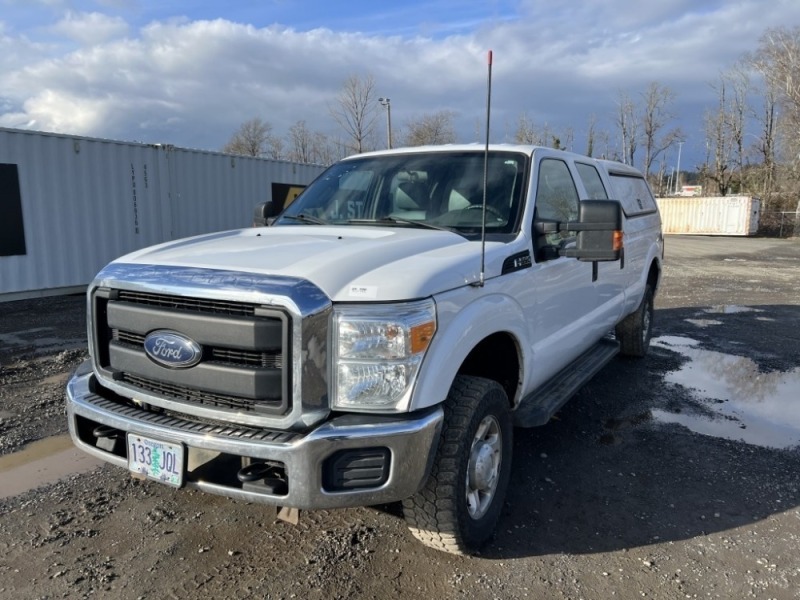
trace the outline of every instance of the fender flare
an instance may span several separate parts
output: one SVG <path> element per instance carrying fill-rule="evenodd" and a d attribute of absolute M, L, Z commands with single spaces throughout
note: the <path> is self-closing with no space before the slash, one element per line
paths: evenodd
<path fill-rule="evenodd" d="M 461 309 L 448 314 L 446 301 L 437 300 L 437 311 L 440 315 L 438 329 L 423 361 L 413 392 L 409 410 L 417 410 L 439 404 L 444 401 L 457 374 L 466 358 L 478 344 L 492 334 L 507 333 L 516 341 L 522 380 L 525 374 L 525 346 L 519 341 L 527 338 L 526 320 L 519 304 L 510 297 L 499 293 L 493 293 L 476 299 Z M 509 398 L 513 403 L 516 398 Z"/>

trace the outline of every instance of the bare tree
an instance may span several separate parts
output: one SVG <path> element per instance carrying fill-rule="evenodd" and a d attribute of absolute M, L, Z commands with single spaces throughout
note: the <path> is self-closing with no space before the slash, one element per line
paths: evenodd
<path fill-rule="evenodd" d="M 575 134 L 573 126 L 567 126 L 563 131 L 563 139 L 562 148 L 569 151 L 574 151 L 574 142 Z"/>
<path fill-rule="evenodd" d="M 642 139 L 644 147 L 644 168 L 645 176 L 649 178 L 651 168 L 657 158 L 677 141 L 681 139 L 682 135 L 679 129 L 673 129 L 666 132 L 662 132 L 673 116 L 668 109 L 675 97 L 674 93 L 667 87 L 660 85 L 653 81 L 642 95 L 643 102 L 641 119 Z"/>
<path fill-rule="evenodd" d="M 526 113 L 520 115 L 517 123 L 517 127 L 514 136 L 514 142 L 519 144 L 542 145 L 543 141 L 540 135 L 537 133 L 536 128 L 533 122 Z"/>
<path fill-rule="evenodd" d="M 777 123 L 777 98 L 774 89 L 767 87 L 763 93 L 761 111 L 754 110 L 753 114 L 759 126 L 759 133 L 757 137 L 756 151 L 761 164 L 761 179 L 760 194 L 764 203 L 764 210 L 768 210 L 772 200 L 772 194 L 775 186 L 777 166 L 776 147 Z"/>
<path fill-rule="evenodd" d="M 729 81 L 730 95 L 730 101 L 728 111 L 728 129 L 731 137 L 733 149 L 733 160 L 736 171 L 735 176 L 739 193 L 744 186 L 745 167 L 745 127 L 746 117 L 749 111 L 747 97 L 751 88 L 748 74 L 743 65 L 739 64 L 723 75 Z"/>
<path fill-rule="evenodd" d="M 341 140 L 332 138 L 324 133 L 316 132 L 314 135 L 314 143 L 317 153 L 317 163 L 324 165 L 330 165 L 346 156 L 347 152 L 346 146 Z"/>
<path fill-rule="evenodd" d="M 289 160 L 309 164 L 316 164 L 329 165 L 345 156 L 348 152 L 339 141 L 332 141 L 330 137 L 324 133 L 311 131 L 308 127 L 305 120 L 300 120 L 291 126 L 286 136 L 289 149 L 287 153 Z"/>
<path fill-rule="evenodd" d="M 365 151 L 365 145 L 372 136 L 378 115 L 376 107 L 375 88 L 375 82 L 372 75 L 368 75 L 362 79 L 356 75 L 351 75 L 344 83 L 334 105 L 328 108 L 332 117 L 350 139 L 350 150 L 357 153 Z"/>
<path fill-rule="evenodd" d="M 550 147 L 563 150 L 570 149 L 574 142 L 574 130 L 570 127 L 565 128 L 562 132 L 554 131 L 547 122 L 539 128 L 528 116 L 524 113 L 519 116 L 516 130 L 514 136 L 514 142 L 520 144 L 526 144 Z"/>
<path fill-rule="evenodd" d="M 705 118 L 705 127 L 708 156 L 705 164 L 700 167 L 701 174 L 706 178 L 713 180 L 716 184 L 719 195 L 726 196 L 735 175 L 732 168 L 735 163 L 733 159 L 735 143 L 730 130 L 730 104 L 728 86 L 728 80 L 723 76 L 716 88 L 718 95 L 718 105 L 716 111 L 707 111 Z M 709 159 L 713 158 L 713 163 L 709 165 Z"/>
<path fill-rule="evenodd" d="M 271 158 L 281 158 L 274 155 L 276 147 L 280 148 L 280 140 L 272 135 L 272 125 L 260 118 L 256 117 L 243 123 L 221 150 L 226 153 L 257 157 L 269 156 Z"/>
<path fill-rule="evenodd" d="M 592 157 L 595 149 L 596 135 L 596 116 L 594 113 L 590 115 L 589 120 L 587 132 L 587 143 L 586 156 Z"/>
<path fill-rule="evenodd" d="M 407 132 L 404 137 L 404 144 L 408 146 L 416 146 L 434 144 L 444 144 L 453 143 L 457 140 L 453 123 L 454 112 L 447 110 L 443 110 L 432 113 L 423 115 L 415 121 L 409 122 L 406 126 Z"/>
<path fill-rule="evenodd" d="M 314 135 L 307 127 L 305 120 L 300 120 L 290 127 L 288 134 L 289 149 L 288 154 L 289 160 L 304 163 L 310 163 L 314 162 Z"/>
<path fill-rule="evenodd" d="M 617 152 L 612 148 L 611 135 L 608 130 L 600 130 L 595 133 L 596 142 L 593 144 L 601 149 L 599 157 L 605 159 L 610 159 L 619 160 L 620 158 Z"/>
<path fill-rule="evenodd" d="M 789 146 L 790 154 L 796 161 L 800 147 L 800 25 L 792 29 L 784 28 L 769 29 L 762 37 L 759 48 L 755 56 L 756 65 L 764 77 L 769 88 L 773 90 L 783 113 L 782 126 L 786 129 L 784 138 Z"/>
<path fill-rule="evenodd" d="M 639 124 L 634 103 L 626 93 L 620 91 L 619 96 L 617 115 L 617 126 L 620 134 L 621 148 L 621 154 L 624 163 L 633 165 L 639 139 Z"/>
<path fill-rule="evenodd" d="M 774 195 L 784 186 L 784 209 L 793 205 L 798 185 L 798 168 L 800 164 L 800 25 L 791 29 L 785 28 L 768 29 L 761 38 L 758 50 L 749 58 L 749 62 L 764 79 L 764 90 L 761 109 L 755 117 L 760 127 L 758 150 L 763 162 L 762 196 L 765 202 L 765 208 L 772 203 Z M 789 176 L 781 186 L 778 181 L 780 147 L 784 150 L 783 154 L 788 160 L 786 165 Z"/>

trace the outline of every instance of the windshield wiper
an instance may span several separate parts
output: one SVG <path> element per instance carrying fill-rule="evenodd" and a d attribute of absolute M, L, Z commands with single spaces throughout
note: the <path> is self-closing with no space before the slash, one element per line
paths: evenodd
<path fill-rule="evenodd" d="M 323 225 L 327 225 L 331 223 L 323 219 L 310 215 L 303 213 L 299 213 L 301 214 L 293 215 L 288 214 L 281 217 L 284 218 L 294 220 L 306 223 L 316 224 Z"/>
<path fill-rule="evenodd" d="M 459 233 L 450 228 L 433 224 L 423 221 L 410 220 L 388 216 L 377 219 L 351 219 L 346 222 L 350 224 L 359 224 L 396 225 L 407 225 L 415 227 L 445 231 Z"/>

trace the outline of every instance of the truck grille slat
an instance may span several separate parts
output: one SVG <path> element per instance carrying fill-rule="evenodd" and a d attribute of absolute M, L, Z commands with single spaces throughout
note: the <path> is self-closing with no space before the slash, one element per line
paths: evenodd
<path fill-rule="evenodd" d="M 250 399 L 207 392 L 189 387 L 151 380 L 126 373 L 122 373 L 120 380 L 135 387 L 164 397 L 204 405 L 236 410 L 257 411 L 281 405 L 279 400 L 261 400 L 255 401 Z"/>
<path fill-rule="evenodd" d="M 253 316 L 257 305 L 253 304 L 213 299 L 190 298 L 160 294 L 122 290 L 119 290 L 118 297 L 120 301 L 126 301 L 138 304 L 196 312 L 205 312 L 217 314 L 249 316 Z"/>
<path fill-rule="evenodd" d="M 209 355 L 209 360 L 226 364 L 246 366 L 257 366 L 278 369 L 282 368 L 283 362 L 282 353 L 273 353 L 262 351 L 253 351 L 216 347 L 211 347 L 206 349 Z M 137 333 L 112 328 L 112 338 L 116 341 L 141 348 L 144 344 L 145 336 Z"/>

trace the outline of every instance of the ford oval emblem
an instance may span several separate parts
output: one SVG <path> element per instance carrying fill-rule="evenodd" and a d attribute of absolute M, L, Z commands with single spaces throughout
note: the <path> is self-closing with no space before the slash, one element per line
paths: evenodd
<path fill-rule="evenodd" d="M 192 339 L 177 332 L 168 330 L 154 330 L 144 338 L 144 350 L 148 357 L 159 365 L 170 368 L 189 368 L 199 363 L 202 357 L 202 347 Z"/>

